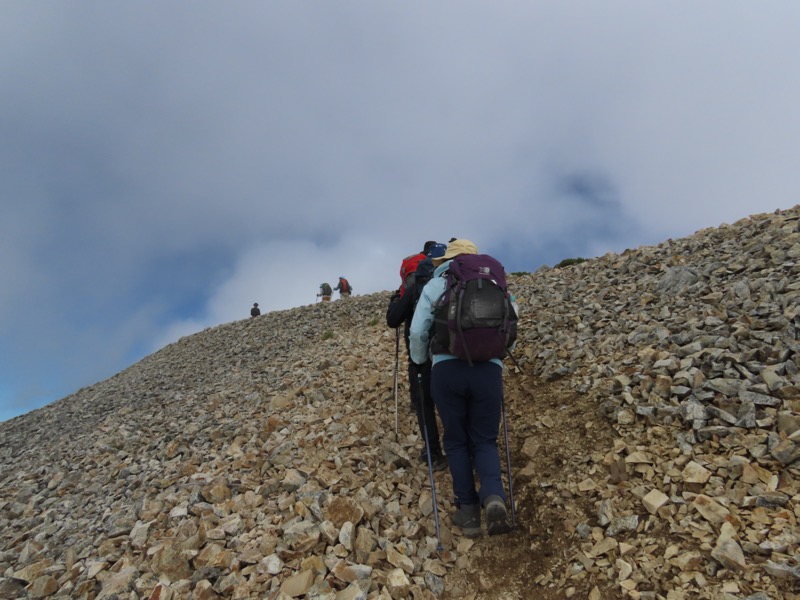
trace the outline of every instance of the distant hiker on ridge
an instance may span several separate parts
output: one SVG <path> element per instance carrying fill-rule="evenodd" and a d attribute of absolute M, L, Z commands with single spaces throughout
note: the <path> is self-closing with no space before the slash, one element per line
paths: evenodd
<path fill-rule="evenodd" d="M 323 302 L 330 302 L 332 294 L 332 290 L 331 286 L 327 283 L 321 283 L 319 289 L 319 293 L 317 293 L 317 298 L 321 297 Z"/>
<path fill-rule="evenodd" d="M 340 294 L 340 298 L 350 297 L 352 292 L 352 288 L 348 281 L 344 276 L 340 276 L 338 283 L 334 290 L 338 290 Z"/>
<path fill-rule="evenodd" d="M 258 307 L 258 303 L 254 303 L 252 308 L 251 309 L 250 314 L 251 318 L 254 317 L 260 316 L 261 313 L 259 308 Z"/>

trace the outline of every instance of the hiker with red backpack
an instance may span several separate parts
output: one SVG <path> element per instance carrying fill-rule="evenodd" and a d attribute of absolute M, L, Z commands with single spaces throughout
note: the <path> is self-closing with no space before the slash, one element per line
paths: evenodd
<path fill-rule="evenodd" d="M 476 246 L 467 239 L 455 239 L 449 243 L 445 254 L 432 262 L 436 267 L 433 275 L 422 291 L 409 329 L 409 347 L 411 358 L 418 366 L 432 360 L 431 391 L 444 428 L 442 442 L 451 474 L 457 509 L 451 520 L 470 538 L 481 534 L 482 507 L 485 511 L 487 529 L 490 536 L 511 531 L 497 441 L 500 419 L 504 417 L 503 398 L 502 359 L 516 338 L 516 313 L 506 288 L 505 273 L 499 262 L 487 255 L 479 255 Z M 477 473 L 481 485 L 477 491 L 473 473 Z"/>
<path fill-rule="evenodd" d="M 421 253 L 407 257 L 401 263 L 401 286 L 390 299 L 386 314 L 387 325 L 393 329 L 404 325 L 404 336 L 407 352 L 409 348 L 409 330 L 416 305 L 425 284 L 430 278 L 434 270 L 432 259 L 442 257 L 446 249 L 445 245 L 432 242 L 426 244 L 425 250 Z M 441 450 L 440 439 L 436 418 L 434 402 L 430 392 L 431 361 L 426 361 L 419 365 L 412 361 L 409 354 L 407 369 L 409 379 L 411 404 L 417 419 L 420 432 L 423 438 L 429 440 L 419 457 L 422 462 L 428 461 L 427 453 L 430 449 L 431 468 L 437 471 L 447 469 L 447 462 Z M 422 387 L 417 383 L 420 375 L 422 376 Z"/>
<path fill-rule="evenodd" d="M 352 292 L 352 287 L 344 276 L 340 276 L 337 286 L 332 289 L 338 290 L 341 298 L 350 297 Z"/>
<path fill-rule="evenodd" d="M 443 252 L 447 245 L 437 243 L 434 241 L 427 241 L 424 245 L 423 250 L 419 253 L 407 256 L 402 260 L 400 270 L 401 285 L 398 291 L 401 297 L 404 293 L 406 288 L 410 286 L 413 281 L 418 265 L 425 259 L 430 257 L 430 252 L 432 247 L 436 246 L 435 253 Z"/>

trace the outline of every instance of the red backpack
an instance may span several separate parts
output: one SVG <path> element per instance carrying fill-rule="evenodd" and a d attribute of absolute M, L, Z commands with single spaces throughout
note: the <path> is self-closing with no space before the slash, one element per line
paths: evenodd
<path fill-rule="evenodd" d="M 406 289 L 412 285 L 414 280 L 414 275 L 420 262 L 427 257 L 424 253 L 414 254 L 403 259 L 400 269 L 401 284 L 400 291 L 400 297 L 402 297 Z"/>

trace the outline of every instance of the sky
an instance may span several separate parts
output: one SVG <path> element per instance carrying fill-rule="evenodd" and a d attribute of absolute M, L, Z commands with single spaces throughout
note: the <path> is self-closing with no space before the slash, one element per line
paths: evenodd
<path fill-rule="evenodd" d="M 711 0 L 702 3 L 553 1 L 232 1 L 59 2 L 3 0 L 0 14 L 0 421 L 34 410 L 113 375 L 185 335 L 247 317 L 254 301 L 266 312 L 315 303 L 319 285 L 346 275 L 359 295 L 398 288 L 400 259 L 421 249 L 425 241 L 465 237 L 502 261 L 508 271 L 532 271 L 568 258 L 589 258 L 686 236 L 701 229 L 800 204 L 800 72 L 800 2 Z"/>

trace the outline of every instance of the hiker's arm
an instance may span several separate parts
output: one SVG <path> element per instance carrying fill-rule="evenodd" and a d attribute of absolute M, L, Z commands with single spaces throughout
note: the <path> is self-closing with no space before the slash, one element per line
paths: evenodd
<path fill-rule="evenodd" d="M 435 301 L 444 290 L 445 280 L 441 278 L 434 278 L 426 284 L 415 309 L 409 333 L 409 347 L 411 358 L 416 364 L 423 364 L 429 359 L 429 333 L 433 320 L 433 306 Z"/>
<path fill-rule="evenodd" d="M 410 303 L 412 295 L 407 292 L 401 297 L 397 291 L 391 298 L 386 314 L 386 318 L 387 326 L 391 328 L 396 328 L 403 324 L 405 320 L 411 305 Z"/>

